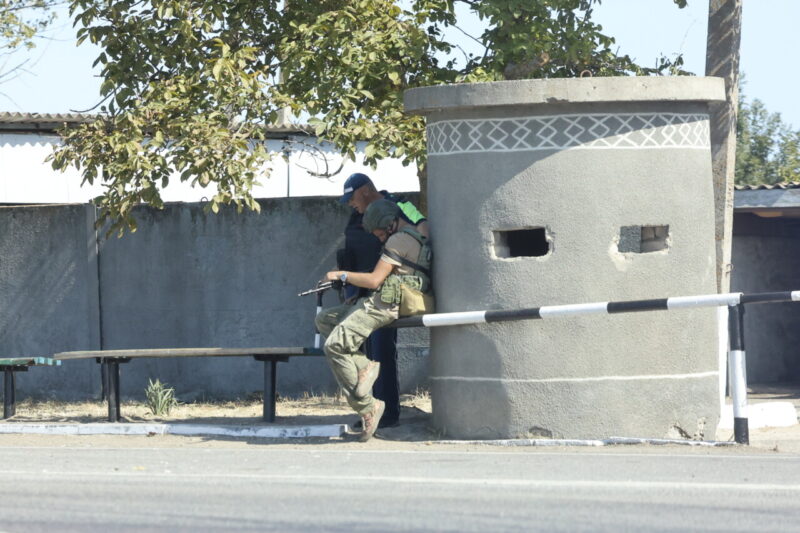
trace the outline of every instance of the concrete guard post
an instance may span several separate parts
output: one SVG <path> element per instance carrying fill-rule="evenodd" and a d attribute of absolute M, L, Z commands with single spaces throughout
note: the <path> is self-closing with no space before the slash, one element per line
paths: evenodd
<path fill-rule="evenodd" d="M 409 90 L 405 95 L 406 112 L 427 116 L 429 210 L 436 257 L 434 269 L 437 312 L 519 308 L 552 303 L 662 298 L 677 294 L 715 293 L 715 239 L 708 103 L 725 100 L 723 79 L 690 77 L 621 77 L 607 78 L 531 80 L 429 87 Z M 501 323 L 442 328 L 431 331 L 431 385 L 434 426 L 453 438 L 604 438 L 613 436 L 713 438 L 719 418 L 717 342 L 717 322 L 714 309 L 698 309 L 680 313 L 648 313 L 619 316 L 585 316 L 563 321 Z"/>

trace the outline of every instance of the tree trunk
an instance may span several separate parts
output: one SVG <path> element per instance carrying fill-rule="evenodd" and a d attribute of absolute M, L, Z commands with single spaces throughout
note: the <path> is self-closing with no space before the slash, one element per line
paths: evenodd
<path fill-rule="evenodd" d="M 730 292 L 730 282 L 733 212 L 733 197 L 736 139 L 736 119 L 738 103 L 739 61 L 742 4 L 742 0 L 709 0 L 709 9 L 706 66 L 706 75 L 725 78 L 726 85 L 726 102 L 711 105 L 711 140 L 713 180 L 715 194 L 717 290 L 721 293 Z"/>
<path fill-rule="evenodd" d="M 428 211 L 427 196 L 427 185 L 428 181 L 427 176 L 427 165 L 422 169 L 418 169 L 418 177 L 420 189 L 419 203 L 418 208 L 421 213 L 427 217 L 429 215 Z"/>

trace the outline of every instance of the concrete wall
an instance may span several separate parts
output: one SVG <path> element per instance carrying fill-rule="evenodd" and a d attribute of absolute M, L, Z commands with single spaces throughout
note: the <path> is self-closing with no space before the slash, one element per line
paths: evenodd
<path fill-rule="evenodd" d="M 800 285 L 800 218 L 761 218 L 752 214 L 744 213 L 735 215 L 732 255 L 732 269 L 731 290 L 737 292 L 762 292 L 796 290 Z M 748 383 L 800 382 L 800 305 L 793 303 L 747 306 L 744 320 Z"/>
<path fill-rule="evenodd" d="M 205 214 L 200 204 L 168 204 L 163 211 L 141 208 L 137 211 L 138 232 L 119 238 L 100 239 L 99 255 L 94 253 L 93 210 L 86 206 L 0 208 L 0 353 L 7 355 L 45 355 L 68 350 L 179 347 L 310 346 L 313 342 L 314 297 L 298 298 L 297 293 L 314 285 L 335 262 L 335 250 L 342 246 L 347 210 L 330 198 L 262 200 L 262 215 L 226 209 L 217 215 Z M 122 397 L 141 397 L 148 379 L 157 377 L 175 387 L 180 399 L 241 397 L 263 389 L 263 364 L 248 358 L 140 359 L 122 366 Z M 70 399 L 90 397 L 99 393 L 99 372 L 94 361 L 66 362 L 62 368 L 37 369 L 18 378 L 20 394 Z M 286 396 L 309 391 L 332 392 L 336 385 L 323 357 L 315 357 L 279 364 L 278 392 Z M 401 332 L 401 389 L 408 392 L 425 383 L 428 349 L 424 332 Z M 337 303 L 334 294 L 327 294 L 325 305 Z"/>
<path fill-rule="evenodd" d="M 429 165 L 428 202 L 436 251 L 435 280 L 438 312 L 508 308 L 715 293 L 713 200 L 706 100 L 723 98 L 722 80 L 605 78 L 586 80 L 521 81 L 415 89 L 406 93 L 406 109 L 427 115 Z M 580 317 L 433 329 L 431 385 L 435 426 L 457 438 L 499 438 L 534 436 L 589 438 L 615 436 L 660 437 L 682 434 L 712 437 L 719 416 L 715 310 Z M 498 244 L 498 232 L 543 227 L 550 250 L 543 256 L 503 257 L 504 247 Z M 664 250 L 631 250 L 629 226 L 669 226 Z"/>
<path fill-rule="evenodd" d="M 15 209 L 0 207 L 0 357 L 29 356 L 48 356 L 58 351 L 99 348 L 99 336 L 97 306 L 97 266 L 94 252 L 93 211 L 81 205 Z M 64 369 L 36 368 L 17 374 L 18 391 L 23 395 L 32 393 L 39 397 L 53 395 L 65 398 L 76 398 L 99 392 L 99 371 L 94 361 L 78 361 Z"/>

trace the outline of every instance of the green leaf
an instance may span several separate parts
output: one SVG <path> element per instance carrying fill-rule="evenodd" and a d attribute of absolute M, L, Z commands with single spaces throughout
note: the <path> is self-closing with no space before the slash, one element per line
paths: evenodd
<path fill-rule="evenodd" d="M 218 59 L 214 64 L 212 71 L 212 74 L 214 78 L 218 81 L 219 81 L 221 72 L 223 67 L 224 67 L 224 60 L 222 59 Z"/>

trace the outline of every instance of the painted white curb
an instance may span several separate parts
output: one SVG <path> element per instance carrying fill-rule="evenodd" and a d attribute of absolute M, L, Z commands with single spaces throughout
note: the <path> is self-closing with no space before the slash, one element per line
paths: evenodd
<path fill-rule="evenodd" d="M 34 423 L 11 423 L 0 423 L 0 434 L 38 434 L 61 435 L 163 435 L 167 434 L 189 436 L 199 436 L 206 435 L 255 438 L 274 438 L 278 439 L 316 437 L 340 437 L 346 430 L 347 426 L 343 424 L 304 426 L 243 426 L 239 427 L 183 424 L 140 424 L 118 423 L 56 424 Z"/>
<path fill-rule="evenodd" d="M 755 403 L 746 405 L 745 410 L 748 420 L 748 429 L 754 429 L 768 427 L 788 427 L 798 424 L 798 419 L 796 410 L 792 402 L 764 402 L 762 403 Z M 721 413 L 719 425 L 719 429 L 733 429 L 733 409 L 732 405 L 725 405 Z"/>
<path fill-rule="evenodd" d="M 675 439 L 638 438 L 620 437 L 612 437 L 605 439 L 528 439 L 475 440 L 456 440 L 432 441 L 438 444 L 457 444 L 503 446 L 585 446 L 596 447 L 614 445 L 649 444 L 654 445 L 682 445 L 707 447 L 736 445 L 736 442 L 720 441 L 703 441 Z"/>

